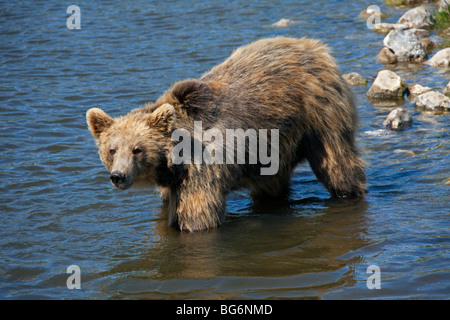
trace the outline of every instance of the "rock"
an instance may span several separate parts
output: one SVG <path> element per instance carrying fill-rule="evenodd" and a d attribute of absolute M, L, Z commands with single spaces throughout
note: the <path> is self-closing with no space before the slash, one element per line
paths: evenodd
<path fill-rule="evenodd" d="M 373 25 L 373 30 L 377 32 L 386 33 L 393 29 L 393 24 L 391 23 L 377 23 Z"/>
<path fill-rule="evenodd" d="M 344 79 L 349 85 L 354 86 L 363 85 L 367 85 L 367 80 L 361 75 L 355 72 L 351 72 L 353 73 L 344 74 L 343 77 Z"/>
<path fill-rule="evenodd" d="M 424 63 L 428 64 L 433 67 L 449 67 L 450 65 L 450 48 L 446 48 L 439 51 L 431 58 L 426 62 Z"/>
<path fill-rule="evenodd" d="M 434 42 L 434 41 L 429 38 L 422 38 L 421 40 L 420 38 L 420 43 L 427 53 L 431 53 L 433 50 L 438 48 L 438 44 Z"/>
<path fill-rule="evenodd" d="M 414 156 L 416 154 L 415 152 L 411 150 L 400 149 L 396 149 L 395 148 L 394 153 L 398 154 L 402 154 Z"/>
<path fill-rule="evenodd" d="M 450 97 L 450 82 L 449 82 L 446 87 L 445 89 L 444 87 L 443 94 L 444 94 Z"/>
<path fill-rule="evenodd" d="M 386 4 L 387 5 L 392 6 L 396 6 L 405 5 L 406 0 L 385 0 Z"/>
<path fill-rule="evenodd" d="M 419 39 L 413 30 L 392 30 L 385 38 L 383 42 L 385 46 L 392 51 L 395 55 L 398 61 L 405 61 L 420 62 L 426 60 L 427 54 L 425 50 L 422 46 Z"/>
<path fill-rule="evenodd" d="M 403 30 L 408 29 L 408 26 L 404 24 L 392 23 L 376 23 L 378 24 L 374 24 L 373 29 L 374 31 L 388 34 L 387 33 L 392 30 Z"/>
<path fill-rule="evenodd" d="M 385 129 L 379 129 L 375 130 L 365 131 L 364 134 L 368 136 L 378 137 L 383 136 L 391 135 L 393 134 L 392 131 Z"/>
<path fill-rule="evenodd" d="M 287 27 L 293 24 L 297 23 L 297 21 L 283 18 L 284 19 L 281 19 L 275 23 L 272 24 L 272 26 L 277 27 Z"/>
<path fill-rule="evenodd" d="M 414 103 L 416 107 L 428 110 L 435 111 L 450 111 L 450 98 L 439 92 L 435 91 L 430 91 L 420 95 L 416 98 Z"/>
<path fill-rule="evenodd" d="M 375 9 L 371 6 L 370 6 L 367 8 L 360 12 L 359 17 L 364 18 L 362 19 L 367 19 L 372 16 L 375 15 L 379 15 L 381 19 L 385 19 L 385 18 L 389 17 L 389 14 Z"/>
<path fill-rule="evenodd" d="M 385 0 L 385 3 L 390 6 L 399 6 L 406 5 L 410 6 L 424 3 L 427 0 Z"/>
<path fill-rule="evenodd" d="M 435 21 L 430 11 L 423 7 L 417 7 L 409 10 L 404 14 L 400 18 L 397 23 L 406 25 L 410 28 L 429 29 L 433 28 Z"/>
<path fill-rule="evenodd" d="M 425 29 L 420 29 L 415 28 L 411 29 L 408 29 L 412 31 L 421 41 L 421 39 L 429 37 L 431 34 L 431 30 Z"/>
<path fill-rule="evenodd" d="M 371 87 L 366 94 L 368 98 L 381 99 L 397 99 L 402 98 L 406 90 L 406 86 L 398 75 L 393 72 L 389 70 L 381 70 L 378 74 L 374 82 Z"/>
<path fill-rule="evenodd" d="M 398 129 L 405 128 L 410 126 L 413 120 L 409 110 L 405 108 L 399 107 L 391 111 L 384 122 L 383 121 L 383 125 L 392 129 Z"/>
<path fill-rule="evenodd" d="M 397 62 L 397 59 L 395 55 L 391 50 L 384 46 L 378 54 L 377 57 L 380 62 L 386 64 L 392 64 Z"/>
<path fill-rule="evenodd" d="M 410 30 L 410 32 L 415 34 L 419 39 L 425 38 L 430 36 L 431 32 L 430 30 L 413 28 L 409 28 L 409 26 L 405 24 L 393 23 L 378 23 L 373 26 L 373 30 L 377 32 L 384 33 L 386 34 L 393 30 Z"/>
<path fill-rule="evenodd" d="M 441 12 L 445 10 L 447 10 L 447 9 L 450 5 L 450 0 L 440 0 L 438 4 L 439 11 Z"/>
<path fill-rule="evenodd" d="M 401 106 L 405 104 L 405 101 L 403 97 L 396 98 L 390 99 L 377 98 L 367 97 L 368 101 L 370 102 L 373 107 L 381 109 L 393 109 L 393 108 Z"/>
<path fill-rule="evenodd" d="M 428 87 L 424 87 L 418 84 L 413 85 L 408 87 L 408 92 L 411 97 L 416 97 L 424 93 L 431 91 L 432 89 Z"/>

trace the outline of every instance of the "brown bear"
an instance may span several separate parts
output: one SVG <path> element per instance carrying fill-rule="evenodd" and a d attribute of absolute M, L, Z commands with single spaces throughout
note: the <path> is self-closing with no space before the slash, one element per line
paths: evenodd
<path fill-rule="evenodd" d="M 333 197 L 346 198 L 361 197 L 366 193 L 364 163 L 358 154 L 354 139 L 357 122 L 357 113 L 352 94 L 326 46 L 316 39 L 275 37 L 260 40 L 236 49 L 229 58 L 199 78 L 177 82 L 154 103 L 149 103 L 121 117 L 112 118 L 99 108 L 87 110 L 87 122 L 92 135 L 96 137 L 101 159 L 111 173 L 110 178 L 114 186 L 123 189 L 130 187 L 136 180 L 159 186 L 162 198 L 168 205 L 169 224 L 182 230 L 192 231 L 218 227 L 224 220 L 226 194 L 235 188 L 248 188 L 255 197 L 266 198 L 283 196 L 288 191 L 291 173 L 296 165 L 306 159 L 317 177 Z M 237 135 L 226 140 L 226 145 L 218 143 L 209 154 L 216 160 L 225 155 L 225 161 L 207 161 L 197 155 L 206 155 L 205 151 L 232 131 L 244 133 L 244 137 L 236 144 Z M 271 166 L 274 171 L 262 173 Z M 272 164 L 266 161 L 269 153 Z M 241 159 L 236 161 L 233 152 Z M 182 142 L 185 148 L 178 148 Z"/>

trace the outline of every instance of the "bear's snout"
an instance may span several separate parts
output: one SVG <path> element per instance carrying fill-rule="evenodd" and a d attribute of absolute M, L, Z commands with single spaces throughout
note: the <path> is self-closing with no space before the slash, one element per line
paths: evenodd
<path fill-rule="evenodd" d="M 125 181 L 125 175 L 122 173 L 118 171 L 113 171 L 110 176 L 110 179 L 113 184 L 117 187 L 123 186 L 123 185 Z"/>

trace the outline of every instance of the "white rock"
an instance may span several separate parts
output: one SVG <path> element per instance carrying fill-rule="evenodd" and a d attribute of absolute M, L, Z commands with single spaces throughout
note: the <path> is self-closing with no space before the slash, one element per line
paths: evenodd
<path fill-rule="evenodd" d="M 378 23 L 373 25 L 373 30 L 377 32 L 386 33 L 387 33 L 392 30 L 404 30 L 409 28 L 408 25 L 404 24 L 395 23 L 391 23 L 381 22 L 383 23 Z"/>
<path fill-rule="evenodd" d="M 365 131 L 364 133 L 365 135 L 377 137 L 390 135 L 394 133 L 393 132 L 389 130 L 385 129 L 376 129 L 378 130 L 373 130 Z"/>
<path fill-rule="evenodd" d="M 287 27 L 293 24 L 297 23 L 297 21 L 289 19 L 286 19 L 284 18 L 272 24 L 272 26 L 277 27 Z"/>
<path fill-rule="evenodd" d="M 434 41 L 427 37 L 423 38 L 421 38 L 420 41 L 423 48 L 424 48 L 427 53 L 430 53 L 437 48 L 438 48 L 438 46 Z"/>
<path fill-rule="evenodd" d="M 401 78 L 395 73 L 389 70 L 381 70 L 378 74 L 371 87 L 366 94 L 369 98 L 382 99 L 395 99 L 402 98 L 406 90 L 406 86 L 403 82 Z"/>
<path fill-rule="evenodd" d="M 417 62 L 425 60 L 427 58 L 427 54 L 425 50 L 422 46 L 418 37 L 415 33 L 415 30 L 392 30 L 385 38 L 383 42 L 385 46 L 392 51 L 395 55 L 398 61 L 410 61 Z"/>
<path fill-rule="evenodd" d="M 383 47 L 379 53 L 377 55 L 378 60 L 382 63 L 387 64 L 392 64 L 397 62 L 397 59 L 395 55 L 391 50 L 386 47 Z"/>
<path fill-rule="evenodd" d="M 420 95 L 415 99 L 415 106 L 421 108 L 428 110 L 434 111 L 443 110 L 450 110 L 450 98 L 439 92 L 435 91 L 431 91 Z"/>
<path fill-rule="evenodd" d="M 343 78 L 349 85 L 354 86 L 363 85 L 367 85 L 367 80 L 361 75 L 355 72 L 351 72 L 353 73 L 349 73 L 345 74 L 342 76 Z"/>
<path fill-rule="evenodd" d="M 409 127 L 412 123 L 413 119 L 408 109 L 400 107 L 398 107 L 391 111 L 384 122 L 383 121 L 383 125 L 392 129 L 396 129 Z"/>
<path fill-rule="evenodd" d="M 399 154 L 400 154 L 413 155 L 411 156 L 415 155 L 415 152 L 411 150 L 400 149 L 396 149 L 395 148 L 394 153 Z"/>
<path fill-rule="evenodd" d="M 381 12 L 379 8 L 380 7 L 370 6 L 360 12 L 359 17 L 364 18 L 362 19 L 367 19 L 371 17 L 377 16 L 381 19 L 385 19 L 385 18 L 389 17 L 389 14 L 384 12 Z"/>
<path fill-rule="evenodd" d="M 448 96 L 450 96 L 450 82 L 449 82 L 446 87 L 445 89 L 444 87 L 443 94 L 444 94 Z"/>
<path fill-rule="evenodd" d="M 418 84 L 414 84 L 416 85 L 409 86 L 408 89 L 409 95 L 413 97 L 416 97 L 424 93 L 428 92 L 432 90 L 431 88 L 422 86 Z"/>
<path fill-rule="evenodd" d="M 440 0 L 439 5 L 438 3 L 439 10 L 440 12 L 446 10 L 450 5 L 450 0 Z"/>
<path fill-rule="evenodd" d="M 407 25 L 410 28 L 429 29 L 433 27 L 435 23 L 435 21 L 430 11 L 423 7 L 417 7 L 409 10 L 404 14 L 401 17 L 398 21 L 398 23 Z"/>
<path fill-rule="evenodd" d="M 433 67 L 450 67 L 450 48 L 446 48 L 439 51 L 431 58 L 427 61 L 425 63 L 430 65 Z"/>

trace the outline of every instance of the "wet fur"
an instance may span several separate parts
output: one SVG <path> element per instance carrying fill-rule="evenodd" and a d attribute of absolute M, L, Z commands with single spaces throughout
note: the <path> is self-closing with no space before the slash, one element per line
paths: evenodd
<path fill-rule="evenodd" d="M 225 196 L 231 190 L 237 188 L 249 188 L 255 197 L 278 197 L 286 194 L 293 169 L 301 161 L 308 160 L 314 173 L 333 197 L 350 198 L 363 196 L 366 192 L 364 166 L 355 146 L 354 136 L 357 125 L 357 114 L 351 91 L 341 76 L 334 60 L 330 55 L 326 46 L 317 40 L 276 37 L 257 41 L 234 51 L 230 57 L 198 79 L 191 79 L 177 82 L 154 103 L 134 110 L 124 117 L 113 119 L 100 113 L 99 109 L 89 110 L 87 117 L 92 134 L 98 138 L 99 153 L 107 168 L 112 168 L 107 152 L 111 139 L 124 139 L 123 147 L 132 150 L 130 144 L 140 144 L 145 151 L 141 159 L 133 160 L 137 169 L 130 170 L 130 174 L 138 175 L 159 186 L 163 200 L 168 204 L 169 224 L 184 230 L 192 231 L 217 227 L 223 222 L 225 213 Z M 278 174 L 271 176 L 260 176 L 261 165 L 219 165 L 196 164 L 173 165 L 170 155 L 174 143 L 170 138 L 173 129 L 184 128 L 193 133 L 193 121 L 202 121 L 203 129 L 217 128 L 224 133 L 226 129 L 279 129 L 280 138 L 280 162 Z"/>

